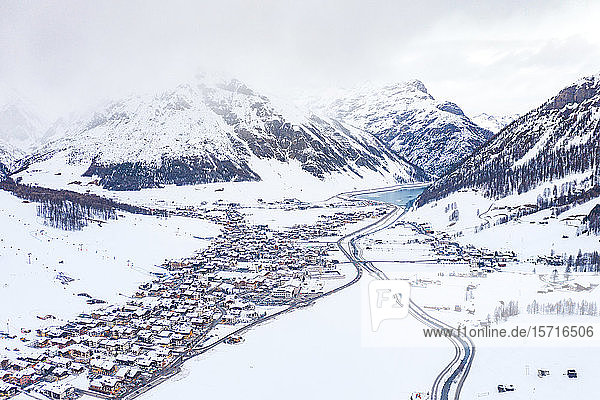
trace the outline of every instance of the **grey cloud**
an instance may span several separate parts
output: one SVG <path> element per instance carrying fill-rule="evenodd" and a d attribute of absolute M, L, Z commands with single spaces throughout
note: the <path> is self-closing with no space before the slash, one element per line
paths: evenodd
<path fill-rule="evenodd" d="M 600 65 L 599 43 L 587 38 L 575 21 L 565 20 L 571 31 L 557 34 L 551 24 L 565 15 L 585 17 L 595 5 L 587 2 L 568 3 L 553 1 L 452 2 L 442 1 L 415 2 L 401 1 L 271 1 L 226 0 L 217 2 L 152 2 L 146 1 L 118 2 L 1 2 L 0 7 L 0 82 L 7 87 L 15 87 L 56 115 L 106 97 L 120 96 L 132 91 L 167 87 L 190 78 L 199 69 L 222 70 L 261 88 L 284 95 L 303 90 L 316 91 L 329 86 L 349 86 L 366 81 L 388 81 L 421 78 L 438 96 L 451 99 L 473 111 L 506 112 L 522 110 L 547 94 L 542 85 L 555 81 L 560 84 L 594 70 L 593 65 Z M 472 55 L 478 53 L 500 54 L 485 65 L 473 62 Z M 525 90 L 517 85 L 520 79 L 528 79 Z M 528 36 L 541 30 L 544 35 L 533 38 Z"/>

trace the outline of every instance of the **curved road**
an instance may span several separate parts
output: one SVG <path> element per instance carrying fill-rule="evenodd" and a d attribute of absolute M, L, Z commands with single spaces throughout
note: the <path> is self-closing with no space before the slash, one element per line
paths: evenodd
<path fill-rule="evenodd" d="M 471 367 L 475 353 L 475 346 L 471 339 L 459 336 L 451 326 L 428 314 L 412 300 L 410 300 L 409 311 L 414 318 L 433 329 L 452 329 L 453 334 L 447 337 L 455 348 L 454 358 L 438 375 L 434 381 L 430 394 L 431 400 L 449 400 L 453 392 L 453 399 L 458 400 L 463 386 Z M 348 249 L 342 249 L 345 255 L 356 265 L 358 264 L 377 279 L 389 279 L 385 273 L 374 266 L 372 262 L 364 260 L 362 256 L 362 250 L 355 244 L 362 238 L 393 226 L 405 214 L 407 208 L 384 202 L 395 209 L 376 224 L 371 225 L 355 232 L 348 241 Z M 355 195 L 368 193 L 364 191 L 344 193 L 338 197 L 350 200 L 354 200 Z M 411 224 L 420 233 L 424 233 L 417 225 Z M 390 190 L 396 190 L 400 187 L 395 187 Z M 374 191 L 385 191 L 382 189 L 378 189 Z M 341 241 L 337 244 L 342 246 Z"/>

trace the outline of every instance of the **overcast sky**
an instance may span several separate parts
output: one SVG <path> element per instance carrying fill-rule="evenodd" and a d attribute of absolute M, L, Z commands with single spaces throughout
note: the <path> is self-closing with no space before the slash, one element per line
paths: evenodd
<path fill-rule="evenodd" d="M 415 78 L 422 80 L 434 97 L 455 101 L 468 113 L 522 113 L 538 105 L 567 84 L 583 76 L 600 72 L 600 2 L 530 1 L 395 1 L 313 0 L 287 1 L 213 0 L 209 2 L 142 1 L 32 2 L 3 0 L 0 4 L 0 87 L 15 89 L 54 115 L 88 105 L 101 99 L 117 97 L 141 90 L 163 89 L 189 79 L 200 69 L 212 71 L 219 70 L 248 82 L 253 87 L 283 95 L 334 87 L 348 87 L 366 82 L 384 83 Z"/>

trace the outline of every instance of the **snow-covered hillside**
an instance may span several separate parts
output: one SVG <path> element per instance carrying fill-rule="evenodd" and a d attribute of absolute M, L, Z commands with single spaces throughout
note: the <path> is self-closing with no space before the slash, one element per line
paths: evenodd
<path fill-rule="evenodd" d="M 335 120 L 304 113 L 292 108 L 277 107 L 267 98 L 255 92 L 236 80 L 215 80 L 200 76 L 196 81 L 156 95 L 130 97 L 113 103 L 89 118 L 69 126 L 61 137 L 48 143 L 23 162 L 31 170 L 39 169 L 40 163 L 55 168 L 52 173 L 59 174 L 74 167 L 80 175 L 97 178 L 100 185 L 111 190 L 135 190 L 171 184 L 183 185 L 200 183 L 261 180 L 261 174 L 250 167 L 256 160 L 275 160 L 282 163 L 299 162 L 303 169 L 319 179 L 335 172 L 360 178 L 368 171 L 376 171 L 396 182 L 405 182 L 425 179 L 423 172 L 394 155 L 376 138 L 358 129 L 346 126 Z M 65 161 L 47 163 L 49 159 Z"/>
<path fill-rule="evenodd" d="M 600 202 L 600 75 L 584 78 L 564 89 L 545 103 L 510 124 L 451 173 L 435 182 L 418 198 L 416 215 L 429 218 L 435 213 L 444 211 L 434 223 L 437 229 L 451 229 L 465 235 L 466 230 L 498 243 L 505 238 L 509 247 L 523 249 L 540 246 L 572 253 L 581 248 L 592 250 L 598 246 L 598 239 L 592 235 L 587 239 L 580 235 L 597 233 L 598 214 L 593 211 Z M 528 243 L 533 238 L 544 238 L 538 243 Z"/>
<path fill-rule="evenodd" d="M 422 82 L 415 80 L 381 87 L 367 86 L 339 92 L 328 99 L 315 101 L 313 107 L 358 128 L 368 131 L 383 141 L 397 154 L 430 173 L 440 175 L 482 145 L 492 136 L 492 132 L 481 128 L 471 121 L 455 103 L 444 101 L 438 101 L 431 96 Z"/>
<path fill-rule="evenodd" d="M 118 220 L 112 220 L 106 224 L 91 224 L 83 231 L 64 231 L 47 225 L 37 214 L 35 203 L 26 202 L 6 192 L 0 191 L 0 248 L 0 301 L 4 306 L 0 308 L 0 316 L 3 331 L 9 321 L 9 332 L 18 332 L 22 328 L 34 328 L 42 325 L 57 324 L 56 320 L 43 321 L 37 317 L 50 314 L 59 319 L 72 318 L 83 311 L 87 312 L 99 306 L 86 304 L 85 297 L 75 296 L 83 291 L 114 304 L 119 304 L 128 300 L 121 293 L 131 294 L 141 283 L 153 279 L 152 272 L 164 271 L 156 267 L 168 259 L 188 256 L 195 251 L 208 245 L 208 240 L 199 240 L 198 236 L 209 237 L 219 234 L 219 227 L 205 220 L 178 217 L 164 218 L 122 212 Z M 67 284 L 61 283 L 60 276 L 67 276 L 75 280 Z"/>
<path fill-rule="evenodd" d="M 517 119 L 519 116 L 518 114 L 496 115 L 485 113 L 481 113 L 471 118 L 472 121 L 479 126 L 492 132 L 496 133 L 506 126 L 511 122 Z"/>
<path fill-rule="evenodd" d="M 543 199 L 550 201 L 598 186 L 598 179 L 600 175 L 600 75 L 584 78 L 562 90 L 554 97 L 509 125 L 450 174 L 440 179 L 425 192 L 420 200 L 421 204 L 425 202 L 440 198 L 463 188 L 479 188 L 487 197 L 498 198 L 527 192 L 550 181 L 564 180 L 563 185 L 543 193 Z"/>

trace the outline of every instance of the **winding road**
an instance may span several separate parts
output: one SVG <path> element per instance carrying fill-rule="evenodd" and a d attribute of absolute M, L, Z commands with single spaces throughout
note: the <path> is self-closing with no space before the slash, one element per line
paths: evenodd
<path fill-rule="evenodd" d="M 458 400 L 472 364 L 475 353 L 475 345 L 469 337 L 462 337 L 456 334 L 457 330 L 453 329 L 453 335 L 447 337 L 455 349 L 454 357 L 437 376 L 431 388 L 430 400 L 447 400 L 451 398 Z M 379 269 L 370 261 L 365 260 L 362 256 L 362 249 L 356 245 L 360 239 L 393 226 L 407 212 L 407 207 L 402 207 L 389 203 L 382 203 L 394 207 L 392 211 L 376 223 L 356 231 L 338 241 L 338 245 L 347 258 L 356 266 L 365 270 L 375 278 L 385 280 L 389 279 L 385 273 Z M 411 299 L 408 312 L 416 319 L 431 328 L 438 329 L 452 329 L 451 326 L 428 314 Z M 368 193 L 364 191 L 344 193 L 339 197 L 348 200 L 356 200 L 353 196 Z M 426 234 L 416 225 L 410 225 L 421 234 Z M 386 189 L 378 189 L 374 191 L 382 191 Z M 400 189 L 396 187 L 390 190 Z"/>

